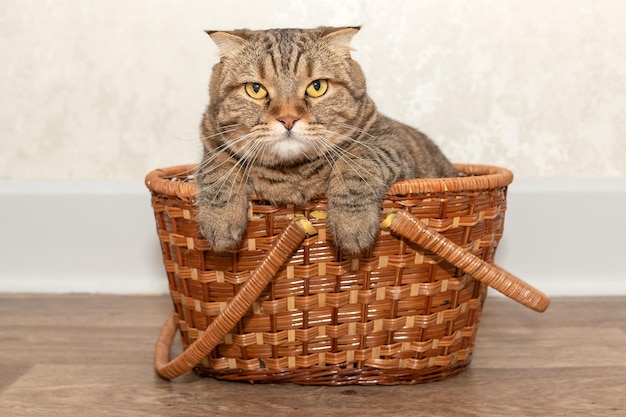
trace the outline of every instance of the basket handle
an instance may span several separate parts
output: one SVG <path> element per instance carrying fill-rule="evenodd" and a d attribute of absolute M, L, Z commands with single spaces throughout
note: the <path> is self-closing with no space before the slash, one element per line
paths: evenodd
<path fill-rule="evenodd" d="M 224 310 L 214 319 L 201 336 L 180 355 L 173 360 L 169 360 L 170 348 L 177 329 L 177 313 L 172 313 L 164 324 L 156 344 L 154 356 L 154 368 L 161 377 L 168 380 L 182 375 L 190 370 L 205 358 L 244 315 L 252 305 L 295 249 L 297 249 L 308 234 L 315 234 L 315 229 L 305 220 L 293 220 L 283 231 L 265 257 L 251 275 L 249 279 L 229 302 Z"/>
<path fill-rule="evenodd" d="M 541 312 L 545 311 L 550 303 L 549 297 L 525 282 L 504 270 L 485 261 L 460 247 L 450 240 L 437 232 L 434 228 L 427 225 L 418 218 L 404 211 L 391 214 L 380 226 L 389 229 L 393 232 L 436 254 L 481 282 L 498 291 L 510 298 L 536 311 Z"/>

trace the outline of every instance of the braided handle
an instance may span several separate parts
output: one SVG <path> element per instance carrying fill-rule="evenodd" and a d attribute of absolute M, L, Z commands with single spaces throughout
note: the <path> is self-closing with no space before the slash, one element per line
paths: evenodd
<path fill-rule="evenodd" d="M 173 312 L 165 323 L 156 344 L 154 358 L 154 367 L 157 373 L 164 379 L 172 379 L 184 374 L 190 370 L 199 363 L 222 341 L 224 337 L 246 313 L 275 275 L 280 268 L 287 260 L 294 250 L 298 248 L 307 235 L 307 231 L 312 232 L 309 224 L 302 220 L 294 221 L 284 229 L 271 249 L 247 281 L 230 301 L 223 312 L 215 318 L 201 336 L 179 356 L 170 361 L 169 356 L 170 349 L 176 330 L 177 315 Z"/>
<path fill-rule="evenodd" d="M 442 257 L 456 267 L 512 299 L 536 311 L 541 312 L 545 311 L 550 303 L 549 297 L 540 291 L 506 271 L 486 262 L 478 257 L 460 247 L 427 225 L 418 218 L 406 212 L 397 212 L 385 220 L 381 226 L 388 227 L 393 232 Z"/>

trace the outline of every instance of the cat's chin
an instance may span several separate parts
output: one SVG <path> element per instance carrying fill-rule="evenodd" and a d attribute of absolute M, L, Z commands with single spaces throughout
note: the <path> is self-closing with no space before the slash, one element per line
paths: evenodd
<path fill-rule="evenodd" d="M 284 165 L 294 165 L 314 159 L 316 159 L 315 149 L 310 146 L 300 139 L 293 137 L 284 137 L 275 140 L 266 150 L 262 158 L 262 163 L 269 166 Z"/>

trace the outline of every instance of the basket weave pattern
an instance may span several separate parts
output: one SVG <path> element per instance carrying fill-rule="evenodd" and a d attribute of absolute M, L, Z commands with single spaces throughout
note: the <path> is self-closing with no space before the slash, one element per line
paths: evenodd
<path fill-rule="evenodd" d="M 296 217 L 308 218 L 319 234 L 305 239 L 238 323 L 195 369 L 202 374 L 222 379 L 258 382 L 292 382 L 304 384 L 387 384 L 416 383 L 442 379 L 457 373 L 470 363 L 487 287 L 436 255 L 406 240 L 383 231 L 374 247 L 359 257 L 346 256 L 334 244 L 325 222 L 326 201 L 322 198 L 302 207 L 270 205 L 256 196 L 251 197 L 248 229 L 240 248 L 224 253 L 215 253 L 199 233 L 196 221 L 195 187 L 182 173 L 192 171 L 192 165 L 155 172 L 149 183 L 166 272 L 183 345 L 189 347 L 219 315 L 249 277 L 287 225 Z M 461 247 L 491 264 L 503 231 L 507 186 L 513 178 L 509 171 L 483 166 L 457 165 L 468 176 L 456 179 L 425 179 L 405 181 L 394 185 L 381 205 L 381 221 L 391 212 L 408 211 Z M 165 179 L 157 187 L 155 178 Z"/>

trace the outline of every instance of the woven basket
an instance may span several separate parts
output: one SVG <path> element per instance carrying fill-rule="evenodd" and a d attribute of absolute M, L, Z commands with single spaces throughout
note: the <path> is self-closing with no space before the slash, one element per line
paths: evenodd
<path fill-rule="evenodd" d="M 155 369 L 165 379 L 175 378 L 193 368 L 202 375 L 237 381 L 335 385 L 358 384 L 411 384 L 443 379 L 461 372 L 470 362 L 488 285 L 534 310 L 545 311 L 550 301 L 545 295 L 510 274 L 492 265 L 503 227 L 507 188 L 513 177 L 509 170 L 490 166 L 456 165 L 464 175 L 458 178 L 406 180 L 392 186 L 381 205 L 381 232 L 375 245 L 360 258 L 347 256 L 335 247 L 325 223 L 326 200 L 320 198 L 306 206 L 274 206 L 253 195 L 250 200 L 249 226 L 239 249 L 216 254 L 198 232 L 194 200 L 197 192 L 192 176 L 194 165 L 158 169 L 148 174 L 145 182 L 150 189 L 174 310 L 161 331 L 155 352 Z M 185 351 L 171 362 L 168 354 L 177 328 Z"/>

